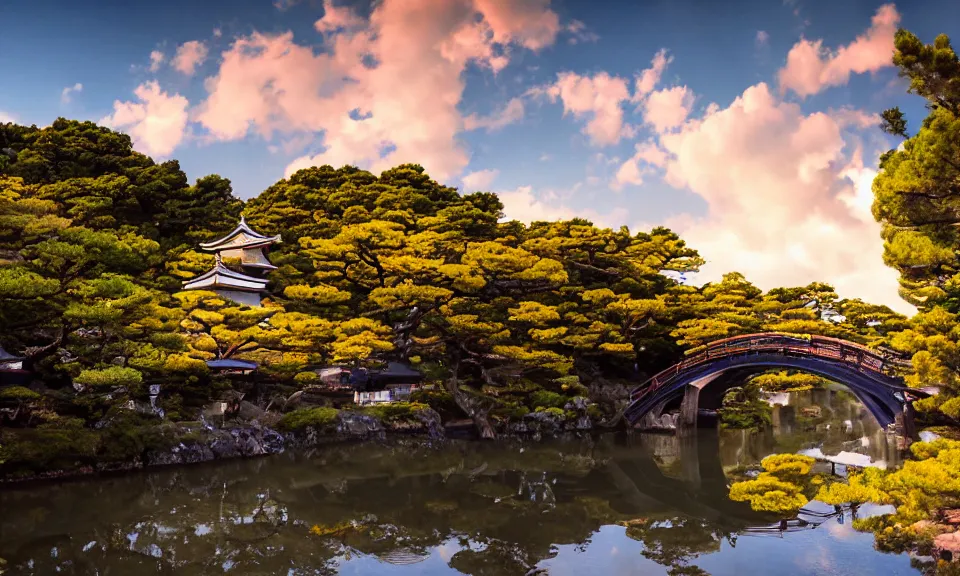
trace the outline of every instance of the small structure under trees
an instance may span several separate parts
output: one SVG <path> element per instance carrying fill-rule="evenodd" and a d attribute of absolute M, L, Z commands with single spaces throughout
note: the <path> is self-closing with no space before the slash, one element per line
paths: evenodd
<path fill-rule="evenodd" d="M 23 369 L 23 357 L 15 356 L 11 354 L 0 346 L 0 385 L 24 385 L 28 376 L 28 372 Z"/>
<path fill-rule="evenodd" d="M 240 304 L 259 307 L 268 282 L 262 275 L 277 268 L 269 262 L 267 254 L 270 245 L 280 242 L 280 235 L 268 237 L 251 230 L 242 216 L 240 222 L 235 229 L 222 238 L 199 245 L 203 250 L 215 252 L 216 260 L 214 268 L 207 272 L 183 283 L 184 290 L 211 290 L 222 296 Z M 238 272 L 230 269 L 223 262 L 223 258 L 238 259 L 245 273 Z"/>

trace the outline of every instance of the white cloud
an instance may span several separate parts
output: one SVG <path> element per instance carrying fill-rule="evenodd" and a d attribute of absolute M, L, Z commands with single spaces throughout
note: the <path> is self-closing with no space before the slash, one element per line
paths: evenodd
<path fill-rule="evenodd" d="M 513 190 L 497 191 L 497 194 L 504 206 L 505 220 L 516 220 L 526 223 L 537 221 L 555 221 L 576 218 L 585 218 L 602 227 L 617 229 L 627 221 L 628 211 L 623 208 L 618 208 L 606 213 L 599 213 L 595 210 L 574 208 L 567 205 L 562 196 L 554 191 L 543 191 L 537 194 L 531 186 L 522 186 Z"/>
<path fill-rule="evenodd" d="M 5 111 L 0 110 L 0 123 L 13 123 L 17 122 L 17 118 L 12 115 L 4 112 Z"/>
<path fill-rule="evenodd" d="M 499 170 L 493 169 L 483 169 L 485 170 L 476 171 L 468 173 L 461 178 L 465 188 L 468 191 L 486 190 L 499 174 Z"/>
<path fill-rule="evenodd" d="M 769 42 L 770 37 L 769 33 L 763 30 L 756 31 L 755 42 L 758 47 L 766 46 Z"/>
<path fill-rule="evenodd" d="M 61 93 L 61 103 L 65 104 L 69 103 L 72 99 L 72 94 L 81 92 L 83 90 L 83 86 L 81 83 L 77 83 L 72 86 L 64 87 Z"/>
<path fill-rule="evenodd" d="M 160 157 L 168 157 L 184 138 L 188 119 L 187 109 L 189 104 L 186 98 L 178 94 L 171 95 L 161 90 L 156 80 L 139 85 L 134 92 L 138 102 L 128 102 L 114 101 L 114 113 L 100 120 L 101 124 L 128 132 L 133 140 L 136 148 L 143 153 Z"/>

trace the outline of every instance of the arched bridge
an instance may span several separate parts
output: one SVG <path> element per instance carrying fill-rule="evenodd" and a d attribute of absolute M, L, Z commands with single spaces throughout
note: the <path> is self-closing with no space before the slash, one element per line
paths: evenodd
<path fill-rule="evenodd" d="M 631 425 L 637 425 L 648 413 L 661 411 L 667 403 L 683 397 L 680 426 L 695 425 L 698 408 L 718 409 L 728 388 L 742 384 L 744 377 L 773 368 L 795 369 L 818 375 L 848 387 L 871 412 L 880 424 L 885 427 L 896 422 L 912 427 L 912 416 L 906 421 L 901 418 L 907 412 L 912 413 L 911 401 L 930 395 L 923 391 L 907 387 L 891 369 L 906 362 L 902 358 L 882 353 L 848 341 L 820 336 L 803 336 L 775 333 L 760 333 L 715 341 L 699 352 L 655 375 L 631 392 L 631 402 L 624 412 L 624 416 Z"/>

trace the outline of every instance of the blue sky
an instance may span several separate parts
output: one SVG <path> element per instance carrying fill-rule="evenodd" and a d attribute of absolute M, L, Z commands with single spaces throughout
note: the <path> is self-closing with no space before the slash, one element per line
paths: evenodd
<path fill-rule="evenodd" d="M 896 143 L 880 134 L 870 116 L 898 104 L 915 126 L 924 113 L 922 100 L 909 96 L 883 54 L 899 24 L 928 41 L 941 32 L 960 38 L 960 19 L 948 17 L 956 0 L 930 0 L 886 6 L 881 2 L 808 0 L 607 2 L 563 0 L 383 0 L 377 3 L 327 0 L 168 2 L 9 0 L 0 7 L 0 117 L 42 126 L 59 116 L 102 121 L 133 135 L 137 148 L 159 159 L 176 158 L 191 179 L 214 172 L 230 179 L 238 196 L 251 198 L 294 168 L 315 163 L 352 163 L 377 171 L 392 163 L 415 160 L 444 181 L 467 190 L 479 188 L 501 192 L 509 216 L 524 220 L 587 216 L 604 226 L 669 224 L 707 257 L 703 280 L 736 268 L 765 288 L 822 279 L 836 283 L 841 293 L 897 306 L 895 275 L 882 267 L 878 228 L 865 216 L 878 153 Z M 640 91 L 636 82 L 661 50 L 666 62 L 649 91 Z M 188 41 L 202 58 L 174 58 Z M 799 57 L 816 41 L 813 60 Z M 151 68 L 151 52 L 165 57 Z"/>

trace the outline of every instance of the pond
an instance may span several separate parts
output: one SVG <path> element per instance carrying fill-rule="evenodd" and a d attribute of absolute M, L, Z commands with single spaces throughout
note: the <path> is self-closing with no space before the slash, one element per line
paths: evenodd
<path fill-rule="evenodd" d="M 771 453 L 815 448 L 826 454 L 858 452 L 887 467 L 896 465 L 899 456 L 894 442 L 847 399 L 833 395 L 818 405 L 834 403 L 827 417 L 777 417 L 774 429 L 763 433 L 706 430 L 684 437 L 661 434 L 607 435 L 563 441 L 485 443 L 455 440 L 433 446 L 413 439 L 331 446 L 279 456 L 0 489 L 0 558 L 6 559 L 6 574 L 379 574 L 568 575 L 684 574 L 873 575 L 917 574 L 908 556 L 875 552 L 872 534 L 853 531 L 850 511 L 837 515 L 833 508 L 812 501 L 799 516 L 789 519 L 753 512 L 748 505 L 727 499 L 727 479 Z M 883 511 L 865 506 L 856 511 L 860 516 Z"/>

